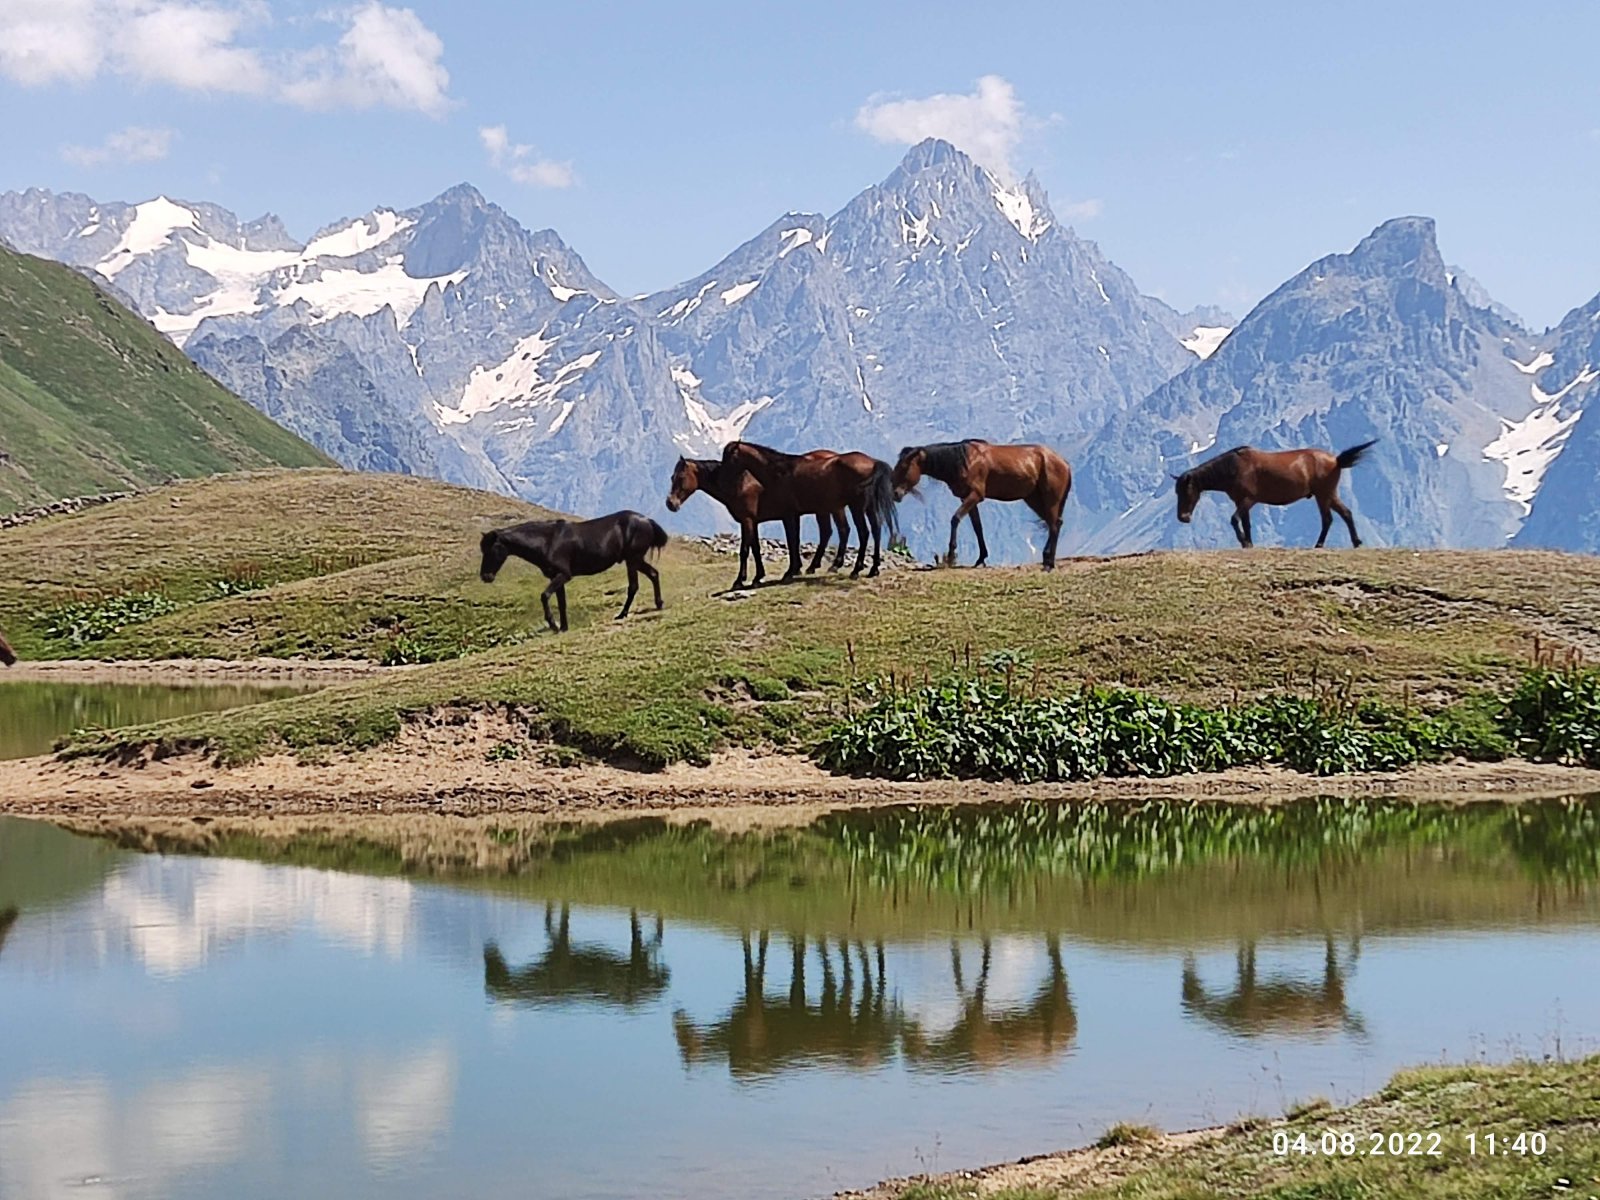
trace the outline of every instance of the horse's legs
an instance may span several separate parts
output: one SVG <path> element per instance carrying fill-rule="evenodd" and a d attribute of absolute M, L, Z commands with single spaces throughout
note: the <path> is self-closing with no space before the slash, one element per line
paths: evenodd
<path fill-rule="evenodd" d="M 1319 537 L 1314 548 L 1324 548 L 1327 536 L 1331 528 L 1332 520 L 1331 505 L 1321 497 L 1317 497 L 1321 520 L 1321 529 Z"/>
<path fill-rule="evenodd" d="M 800 532 L 800 519 L 798 515 L 784 518 L 784 526 L 789 554 L 789 566 L 783 577 L 784 582 L 799 576 L 801 570 L 799 546 Z"/>
<path fill-rule="evenodd" d="M 569 575 L 561 573 L 552 577 L 548 585 L 541 594 L 541 601 L 546 620 L 552 632 L 566 631 L 567 619 L 564 585 L 570 579 Z M 552 594 L 557 596 L 561 620 L 559 627 L 552 615 L 549 601 Z"/>
<path fill-rule="evenodd" d="M 1057 546 L 1062 523 L 1062 510 L 1064 506 L 1064 495 L 1053 507 L 1037 493 L 1026 501 L 1029 506 L 1047 525 L 1047 539 L 1043 552 L 1043 569 L 1049 571 L 1054 569 Z"/>
<path fill-rule="evenodd" d="M 1362 542 L 1357 533 L 1351 512 L 1335 493 L 1329 505 L 1344 521 L 1348 527 L 1353 548 L 1361 546 Z"/>
<path fill-rule="evenodd" d="M 957 538 L 959 526 L 963 518 L 974 511 L 981 498 L 975 494 L 969 494 L 958 507 L 951 519 L 951 530 L 947 556 L 946 560 L 948 565 L 952 566 L 956 565 L 957 547 Z"/>
<path fill-rule="evenodd" d="M 1230 519 L 1230 523 L 1233 528 L 1241 548 L 1250 548 L 1252 544 L 1249 520 L 1249 511 L 1248 504 L 1240 501 Z"/>
<path fill-rule="evenodd" d="M 758 538 L 759 528 L 755 521 L 747 519 L 740 519 L 741 537 L 738 574 L 731 590 L 743 590 L 747 585 L 747 561 L 753 554 L 754 562 L 754 585 L 759 586 L 764 578 L 764 567 L 760 553 Z"/>
<path fill-rule="evenodd" d="M 806 570 L 807 574 L 815 573 L 819 567 L 830 540 L 832 529 L 832 523 L 829 514 L 823 513 L 817 513 L 816 518 L 818 529 L 818 541 L 816 549 L 811 561 Z"/>
<path fill-rule="evenodd" d="M 842 508 L 835 511 L 832 515 L 832 519 L 837 528 L 839 538 L 837 550 L 829 569 L 833 571 L 841 568 L 846 556 L 849 539 L 849 523 L 846 516 L 846 510 Z"/>
<path fill-rule="evenodd" d="M 875 516 L 871 521 L 871 533 L 873 545 L 873 561 L 871 569 L 868 573 L 869 577 L 876 577 L 880 573 L 882 557 L 882 550 L 881 546 L 884 521 Z M 865 547 L 865 538 L 863 535 L 862 544 L 862 551 Z"/>
<path fill-rule="evenodd" d="M 970 513 L 971 522 L 976 535 L 979 547 L 979 555 L 974 565 L 979 568 L 985 565 L 987 557 L 987 548 L 980 513 L 976 503 Z"/>
<path fill-rule="evenodd" d="M 849 507 L 856 528 L 858 545 L 856 559 L 851 575 L 852 579 L 857 577 L 862 573 L 869 531 L 869 522 L 864 502 L 856 501 Z M 841 549 L 841 561 L 844 556 Z"/>
<path fill-rule="evenodd" d="M 664 607 L 660 585 L 660 578 L 659 571 L 641 556 L 637 562 L 637 569 L 641 572 L 651 581 L 653 589 L 656 609 L 660 610 Z"/>
<path fill-rule="evenodd" d="M 616 619 L 620 621 L 626 617 L 635 598 L 638 588 L 638 572 L 636 564 L 633 560 L 627 560 L 626 565 L 628 580 L 628 589 L 624 604 Z"/>

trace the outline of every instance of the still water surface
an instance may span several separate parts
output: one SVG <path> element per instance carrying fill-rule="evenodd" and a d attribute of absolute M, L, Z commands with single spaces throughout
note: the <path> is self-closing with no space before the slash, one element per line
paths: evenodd
<path fill-rule="evenodd" d="M 181 716 L 254 704 L 307 690 L 291 686 L 265 687 L 235 684 L 179 686 L 147 684 L 101 684 L 31 681 L 10 683 L 0 678 L 0 759 L 19 758 L 50 753 L 57 739 L 78 729 L 105 728 L 142 724 Z"/>
<path fill-rule="evenodd" d="M 804 830 L 735 836 L 641 820 L 598 829 L 483 828 L 459 821 L 408 830 L 398 852 L 378 837 L 276 844 L 219 837 L 212 857 L 142 853 L 0 817 L 0 1195 L 7 1197 L 551 1196 L 809 1197 L 921 1169 L 949 1169 L 1090 1141 L 1117 1119 L 1184 1127 L 1270 1112 L 1312 1095 L 1351 1099 L 1416 1061 L 1594 1049 L 1600 1011 L 1600 801 L 1436 809 L 1343 801 L 1264 810 L 1160 802 L 1129 808 L 922 809 L 827 818 Z"/>

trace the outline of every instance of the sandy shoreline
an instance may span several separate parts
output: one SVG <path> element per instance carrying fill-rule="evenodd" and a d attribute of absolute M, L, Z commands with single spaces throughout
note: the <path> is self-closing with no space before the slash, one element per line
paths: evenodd
<path fill-rule="evenodd" d="M 782 809 L 800 821 L 826 809 L 914 803 L 944 804 L 1032 799 L 1128 801 L 1160 797 L 1270 803 L 1309 795 L 1383 797 L 1465 801 L 1486 796 L 1527 798 L 1600 793 L 1600 771 L 1523 762 L 1441 764 L 1395 772 L 1316 778 L 1277 768 L 1250 768 L 1206 775 L 1029 785 L 972 781 L 901 782 L 830 775 L 802 756 L 726 752 L 702 768 L 681 764 L 651 773 L 592 761 L 573 766 L 551 765 L 538 756 L 491 762 L 487 753 L 507 736 L 498 718 L 482 713 L 460 723 L 411 726 L 390 746 L 309 763 L 287 755 L 272 755 L 245 766 L 222 768 L 203 755 L 148 756 L 124 765 L 87 758 L 65 762 L 45 757 L 0 762 L 0 813 L 46 816 L 209 816 L 425 813 L 463 816 L 512 813 L 573 818 L 696 812 L 749 813 Z"/>
<path fill-rule="evenodd" d="M 107 683 L 134 683 L 182 685 L 221 684 L 271 686 L 286 683 L 334 683 L 413 669 L 408 667 L 387 667 L 365 660 L 322 660 L 265 658 L 238 660 L 197 658 L 156 660 L 64 660 L 22 661 L 0 672 L 0 687 L 9 682 Z"/>

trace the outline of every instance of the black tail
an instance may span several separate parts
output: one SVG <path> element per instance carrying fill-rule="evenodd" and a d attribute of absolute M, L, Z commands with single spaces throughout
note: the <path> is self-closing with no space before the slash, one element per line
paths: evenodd
<path fill-rule="evenodd" d="M 1342 469 L 1351 467 L 1359 463 L 1363 459 L 1370 448 L 1375 445 L 1378 439 L 1373 440 L 1351 447 L 1338 454 L 1336 462 L 1338 467 Z"/>
<path fill-rule="evenodd" d="M 657 552 L 666 546 L 669 540 L 669 535 L 661 525 L 653 520 L 646 518 L 651 536 L 650 546 L 652 552 Z"/>
<path fill-rule="evenodd" d="M 867 516 L 873 527 L 886 530 L 889 544 L 893 545 L 899 538 L 897 507 L 894 492 L 892 468 L 886 462 L 876 461 L 867 485 L 865 497 Z"/>

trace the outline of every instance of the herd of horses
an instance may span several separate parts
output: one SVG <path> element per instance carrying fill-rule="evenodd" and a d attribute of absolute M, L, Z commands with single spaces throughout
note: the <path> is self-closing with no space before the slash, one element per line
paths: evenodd
<path fill-rule="evenodd" d="M 874 554 L 868 576 L 879 574 L 885 534 L 892 547 L 899 535 L 896 505 L 928 478 L 944 483 L 957 500 L 945 563 L 955 565 L 960 522 L 969 518 L 978 542 L 977 567 L 989 556 L 978 506 L 985 500 L 1022 501 L 1046 524 L 1043 569 L 1052 571 L 1073 471 L 1059 453 L 1039 444 L 1006 445 L 967 439 L 902 448 L 893 467 L 864 453 L 818 450 L 796 455 L 746 441 L 730 441 L 719 459 L 678 459 L 665 504 L 674 513 L 698 491 L 721 503 L 740 527 L 741 541 L 736 590 L 765 581 L 758 532 L 762 522 L 782 522 L 790 558 L 784 582 L 801 574 L 800 520 L 811 515 L 817 522 L 819 540 L 806 572 L 817 571 L 835 530 L 839 540 L 831 569 L 843 567 L 852 522 L 858 537 L 852 577 L 862 574 L 869 536 Z M 659 573 L 648 558 L 669 541 L 659 523 L 635 511 L 625 510 L 588 521 L 532 521 L 482 534 L 480 578 L 491 583 L 509 555 L 524 558 L 543 573 L 549 582 L 540 599 L 551 631 L 567 630 L 565 585 L 576 577 L 598 574 L 620 563 L 628 568 L 628 591 L 618 621 L 631 611 L 641 573 L 652 582 L 656 609 L 663 607 Z M 1208 490 L 1225 494 L 1235 505 L 1230 521 L 1241 548 L 1252 547 L 1251 509 L 1258 504 L 1282 506 L 1313 498 L 1323 521 L 1316 547 L 1324 547 L 1335 513 L 1346 523 L 1353 547 L 1362 545 L 1352 515 L 1337 493 L 1343 471 L 1359 463 L 1376 441 L 1368 441 L 1335 454 L 1318 448 L 1268 452 L 1244 445 L 1225 452 L 1174 478 L 1179 522 L 1189 523 L 1199 499 Z M 550 597 L 556 597 L 560 624 L 551 613 Z"/>

